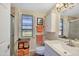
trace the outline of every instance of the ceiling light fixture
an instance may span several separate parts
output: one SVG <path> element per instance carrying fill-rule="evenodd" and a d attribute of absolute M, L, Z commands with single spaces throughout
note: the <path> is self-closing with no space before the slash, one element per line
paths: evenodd
<path fill-rule="evenodd" d="M 71 8 L 75 6 L 75 3 L 57 3 L 56 6 L 57 11 L 60 12 L 65 10 L 69 8 Z"/>

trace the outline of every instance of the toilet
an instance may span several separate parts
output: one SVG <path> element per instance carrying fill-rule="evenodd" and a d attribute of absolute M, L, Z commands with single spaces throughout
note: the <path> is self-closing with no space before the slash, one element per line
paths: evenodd
<path fill-rule="evenodd" d="M 45 47 L 46 46 L 40 46 L 36 48 L 36 54 L 41 55 L 41 56 L 44 55 Z"/>

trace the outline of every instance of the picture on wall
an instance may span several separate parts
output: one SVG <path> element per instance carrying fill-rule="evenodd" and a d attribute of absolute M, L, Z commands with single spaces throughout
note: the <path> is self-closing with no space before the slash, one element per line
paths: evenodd
<path fill-rule="evenodd" d="M 37 18 L 37 25 L 43 25 L 43 18 Z"/>

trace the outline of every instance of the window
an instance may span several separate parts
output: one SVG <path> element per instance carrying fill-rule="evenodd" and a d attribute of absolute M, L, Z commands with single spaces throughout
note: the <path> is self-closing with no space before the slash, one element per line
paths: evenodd
<path fill-rule="evenodd" d="M 22 37 L 32 37 L 32 36 L 33 32 L 32 34 L 33 28 L 32 29 L 33 25 L 33 17 L 29 15 L 22 15 L 22 20 L 21 27 Z"/>
<path fill-rule="evenodd" d="M 59 35 L 62 36 L 63 34 L 63 19 L 61 19 L 59 25 Z"/>

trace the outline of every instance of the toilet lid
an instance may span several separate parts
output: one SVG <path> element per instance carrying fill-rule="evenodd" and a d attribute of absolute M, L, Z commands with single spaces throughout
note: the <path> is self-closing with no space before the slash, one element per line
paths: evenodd
<path fill-rule="evenodd" d="M 36 53 L 41 54 L 39 55 L 44 55 L 44 53 L 45 47 L 43 46 L 38 47 L 36 49 Z"/>

